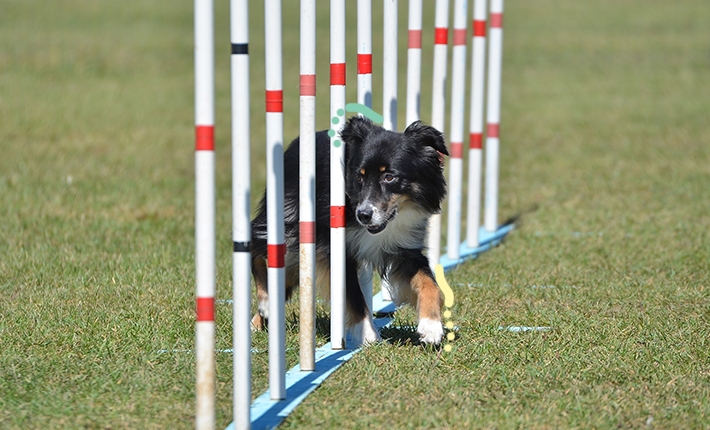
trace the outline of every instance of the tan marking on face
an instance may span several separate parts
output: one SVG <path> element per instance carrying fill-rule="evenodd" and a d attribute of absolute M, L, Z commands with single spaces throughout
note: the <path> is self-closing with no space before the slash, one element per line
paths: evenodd
<path fill-rule="evenodd" d="M 395 206 L 399 206 L 402 201 L 402 196 L 404 196 L 399 194 L 395 194 L 388 200 L 386 212 L 388 212 L 392 211 Z"/>
<path fill-rule="evenodd" d="M 380 172 L 384 172 L 386 170 L 386 166 L 380 166 L 379 170 Z"/>
<path fill-rule="evenodd" d="M 363 168 L 360 170 L 360 174 L 364 176 L 365 174 L 365 169 Z"/>

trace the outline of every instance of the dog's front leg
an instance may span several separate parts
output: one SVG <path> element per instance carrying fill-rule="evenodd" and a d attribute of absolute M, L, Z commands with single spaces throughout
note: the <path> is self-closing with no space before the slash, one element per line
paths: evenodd
<path fill-rule="evenodd" d="M 441 321 L 441 310 L 442 302 L 440 290 L 427 267 L 426 269 L 420 269 L 413 277 L 411 281 L 412 288 L 416 292 L 417 296 L 418 324 L 417 331 L 420 335 L 421 341 L 425 343 L 438 344 L 441 342 L 443 335 L 443 327 Z"/>
<path fill-rule="evenodd" d="M 348 329 L 352 334 L 357 345 L 373 343 L 381 341 L 380 335 L 377 329 L 375 328 L 371 310 L 365 300 L 359 281 L 357 271 L 357 262 L 353 259 L 347 257 L 346 266 L 346 309 L 347 307 L 346 324 Z"/>
<path fill-rule="evenodd" d="M 419 250 L 401 250 L 395 263 L 390 269 L 389 276 L 394 283 L 397 291 L 395 295 L 399 297 L 399 301 L 416 306 L 418 313 L 418 323 L 417 332 L 419 333 L 421 342 L 432 344 L 439 344 L 443 336 L 443 327 L 441 321 L 442 296 L 426 257 Z"/>

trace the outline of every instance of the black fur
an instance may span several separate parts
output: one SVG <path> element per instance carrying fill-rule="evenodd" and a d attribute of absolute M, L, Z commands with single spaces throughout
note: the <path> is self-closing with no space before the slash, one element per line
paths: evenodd
<path fill-rule="evenodd" d="M 448 155 L 442 134 L 432 127 L 416 122 L 411 125 L 402 133 L 387 131 L 364 118 L 354 117 L 347 121 L 340 134 L 345 146 L 346 228 L 347 233 L 346 294 L 349 326 L 353 325 L 367 317 L 368 311 L 357 278 L 357 268 L 366 262 L 381 273 L 397 282 L 401 290 L 419 271 L 434 279 L 423 251 L 427 220 L 430 215 L 440 212 L 442 201 L 446 193 L 442 154 Z M 330 257 L 330 138 L 325 130 L 316 134 L 316 238 L 317 260 L 326 264 Z M 299 138 L 290 144 L 284 155 L 285 181 L 285 240 L 288 252 L 297 256 L 299 251 Z M 252 254 L 255 268 L 254 273 L 258 288 L 265 275 L 259 269 L 266 257 L 266 199 L 263 197 L 252 225 Z M 395 301 L 416 304 L 411 291 L 395 292 Z M 299 277 L 287 274 L 287 297 Z M 287 271 L 298 271 L 298 264 L 287 264 Z"/>

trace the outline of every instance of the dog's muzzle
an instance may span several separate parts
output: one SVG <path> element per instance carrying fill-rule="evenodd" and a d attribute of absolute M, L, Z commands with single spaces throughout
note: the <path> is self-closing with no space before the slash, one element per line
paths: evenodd
<path fill-rule="evenodd" d="M 383 216 L 382 212 L 376 209 L 372 206 L 368 207 L 361 207 L 356 210 L 356 218 L 360 224 L 367 228 L 368 232 L 372 234 L 376 234 L 384 230 L 389 222 L 394 218 L 397 212 L 397 208 L 394 208 L 390 213 L 385 216 Z"/>

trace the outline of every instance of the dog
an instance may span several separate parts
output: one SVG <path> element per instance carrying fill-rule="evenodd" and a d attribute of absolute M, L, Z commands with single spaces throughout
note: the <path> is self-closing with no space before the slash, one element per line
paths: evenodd
<path fill-rule="evenodd" d="M 423 344 L 440 344 L 443 334 L 441 319 L 442 296 L 427 258 L 423 253 L 429 216 L 440 212 L 446 192 L 446 182 L 443 172 L 443 155 L 449 155 L 442 134 L 437 130 L 418 121 L 413 123 L 402 133 L 388 131 L 365 118 L 352 116 L 344 125 L 340 134 L 345 145 L 346 235 L 346 326 L 358 344 L 377 342 L 382 340 L 373 323 L 372 313 L 365 301 L 358 278 L 358 271 L 368 266 L 376 269 L 389 283 L 393 300 L 397 306 L 407 303 L 417 307 L 418 315 L 418 333 Z M 316 284 L 321 296 L 330 297 L 330 138 L 326 130 L 316 133 Z M 285 260 L 287 301 L 299 281 L 299 139 L 295 138 L 284 154 L 285 243 L 287 250 Z M 252 222 L 252 270 L 257 290 L 258 312 L 252 320 L 252 329 L 263 329 L 268 317 L 266 201 L 264 196 Z"/>

